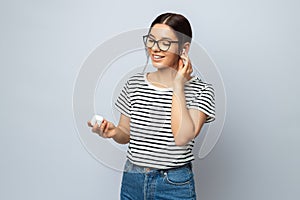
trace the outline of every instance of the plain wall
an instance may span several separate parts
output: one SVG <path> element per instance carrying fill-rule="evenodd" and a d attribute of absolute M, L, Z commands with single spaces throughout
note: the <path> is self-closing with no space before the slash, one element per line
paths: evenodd
<path fill-rule="evenodd" d="M 194 32 L 194 40 L 201 43 L 217 65 L 225 85 L 227 97 L 227 108 L 225 125 L 220 138 L 212 152 L 202 160 L 196 159 L 195 164 L 198 197 L 202 200 L 266 200 L 299 199 L 300 170 L 299 99 L 300 95 L 299 84 L 300 64 L 299 49 L 300 43 L 299 0 L 275 0 L 181 1 L 114 1 L 67 1 L 26 1 L 14 0 L 0 2 L 0 109 L 0 158 L 0 199 L 7 200 L 28 199 L 32 200 L 45 199 L 71 199 L 75 200 L 90 199 L 118 199 L 121 173 L 103 165 L 91 156 L 83 146 L 76 130 L 73 118 L 72 101 L 74 83 L 82 64 L 88 55 L 99 45 L 116 34 L 135 29 L 148 27 L 150 23 L 160 12 L 171 11 L 182 13 L 191 21 Z"/>

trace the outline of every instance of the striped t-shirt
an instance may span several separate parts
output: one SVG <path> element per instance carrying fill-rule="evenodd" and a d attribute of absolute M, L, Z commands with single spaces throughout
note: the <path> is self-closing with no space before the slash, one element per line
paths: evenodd
<path fill-rule="evenodd" d="M 194 140 L 190 141 L 186 146 L 177 146 L 172 133 L 171 124 L 171 118 L 172 96 L 173 92 L 171 88 L 160 88 L 153 85 L 146 79 L 146 74 L 139 73 L 128 79 L 115 103 L 116 107 L 121 113 L 130 118 L 130 140 L 127 152 L 127 158 L 133 163 L 140 166 L 162 169 L 166 169 L 180 166 L 194 160 L 192 149 L 194 145 Z M 214 120 L 215 116 L 214 91 L 211 85 L 203 82 L 196 76 L 185 83 L 186 108 L 191 109 L 196 109 L 202 111 L 208 116 L 206 122 L 210 122 Z"/>

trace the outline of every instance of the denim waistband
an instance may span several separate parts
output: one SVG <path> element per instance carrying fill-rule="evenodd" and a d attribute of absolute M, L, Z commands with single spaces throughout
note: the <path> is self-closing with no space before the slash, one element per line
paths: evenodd
<path fill-rule="evenodd" d="M 189 162 L 181 166 L 176 167 L 172 168 L 162 169 L 147 167 L 139 166 L 135 164 L 133 164 L 128 158 L 125 164 L 124 171 L 127 172 L 145 173 L 154 172 L 158 172 L 162 173 L 174 170 L 179 170 L 185 168 L 193 169 L 192 168 L 192 164 L 193 163 Z"/>

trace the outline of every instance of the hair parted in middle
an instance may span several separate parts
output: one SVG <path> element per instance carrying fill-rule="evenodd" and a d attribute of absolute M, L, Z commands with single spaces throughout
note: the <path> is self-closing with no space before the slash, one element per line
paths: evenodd
<path fill-rule="evenodd" d="M 176 36 L 179 42 L 179 49 L 181 49 L 186 42 L 191 43 L 192 37 L 192 29 L 190 24 L 187 18 L 180 14 L 168 12 L 167 13 L 163 13 L 156 17 L 152 23 L 151 24 L 149 29 L 148 34 L 152 31 L 151 30 L 155 24 L 164 24 L 168 25 L 171 29 L 173 29 Z M 144 73 L 147 66 L 149 61 L 149 57 L 148 52 L 146 47 L 146 52 L 147 60 L 143 71 Z"/>

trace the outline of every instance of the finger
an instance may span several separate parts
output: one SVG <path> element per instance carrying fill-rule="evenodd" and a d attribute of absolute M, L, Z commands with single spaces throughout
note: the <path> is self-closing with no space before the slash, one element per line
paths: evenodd
<path fill-rule="evenodd" d="M 109 128 L 109 122 L 105 121 L 106 125 L 105 129 L 104 130 L 105 133 L 108 132 Z"/>
<path fill-rule="evenodd" d="M 101 131 L 101 133 L 104 133 L 107 125 L 106 122 L 107 121 L 103 121 L 100 127 Z"/>
<path fill-rule="evenodd" d="M 178 69 L 176 70 L 181 70 L 183 68 L 184 64 L 182 59 L 179 59 L 178 64 Z"/>
<path fill-rule="evenodd" d="M 185 67 L 186 63 L 186 57 L 185 59 L 182 55 L 180 59 L 180 60 L 182 64 L 182 68 Z"/>
<path fill-rule="evenodd" d="M 178 71 L 181 71 L 183 74 L 186 73 L 186 65 L 184 64 L 185 60 L 184 62 L 181 58 L 180 60 L 179 64 L 180 63 L 178 67 Z"/>
<path fill-rule="evenodd" d="M 104 138 L 109 138 L 109 133 L 105 132 L 102 134 L 103 139 Z"/>
<path fill-rule="evenodd" d="M 99 132 L 99 127 L 97 123 L 95 123 L 93 127 L 92 125 L 93 129 L 92 127 L 92 132 L 97 133 Z"/>
<path fill-rule="evenodd" d="M 87 123 L 89 127 L 93 127 L 93 126 L 89 120 Z"/>
<path fill-rule="evenodd" d="M 187 71 L 188 70 L 190 65 L 189 60 L 183 60 L 183 64 L 182 71 L 183 69 L 186 73 Z"/>
<path fill-rule="evenodd" d="M 101 130 L 103 133 L 106 132 L 107 125 L 106 121 L 103 121 L 100 127 L 101 127 Z"/>
<path fill-rule="evenodd" d="M 101 136 L 103 133 L 103 131 L 104 127 L 99 125 L 100 124 L 96 123 L 95 124 L 93 128 L 93 132 L 94 132 Z"/>
<path fill-rule="evenodd" d="M 189 60 L 189 59 L 188 55 L 184 54 L 183 54 L 180 56 L 182 60 L 183 60 L 187 63 Z"/>
<path fill-rule="evenodd" d="M 108 127 L 107 121 L 103 121 L 100 127 L 99 137 L 100 136 L 104 138 L 107 138 L 108 136 L 108 131 L 107 133 Z"/>
<path fill-rule="evenodd" d="M 193 69 L 191 63 L 188 63 L 187 67 L 187 71 L 192 71 Z"/>

